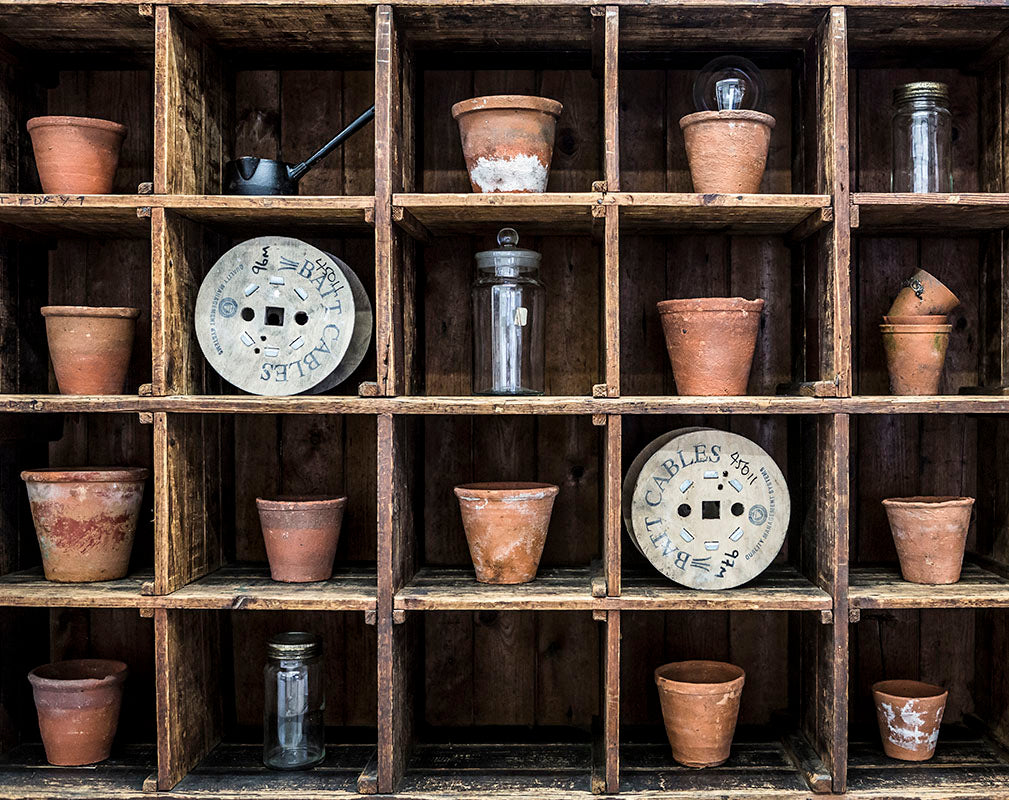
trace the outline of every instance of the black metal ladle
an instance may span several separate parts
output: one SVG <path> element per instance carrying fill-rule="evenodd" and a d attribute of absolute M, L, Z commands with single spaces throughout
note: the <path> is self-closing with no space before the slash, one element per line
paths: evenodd
<path fill-rule="evenodd" d="M 276 160 L 253 157 L 244 157 L 225 163 L 223 175 L 223 193 L 230 195 L 297 195 L 299 179 L 320 160 L 326 156 L 353 134 L 373 119 L 375 111 L 374 104 L 308 159 L 296 165 Z"/>

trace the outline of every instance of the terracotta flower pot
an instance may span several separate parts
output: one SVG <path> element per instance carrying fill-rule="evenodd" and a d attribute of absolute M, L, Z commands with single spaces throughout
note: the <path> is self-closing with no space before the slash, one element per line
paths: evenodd
<path fill-rule="evenodd" d="M 144 468 L 86 469 L 40 469 L 20 473 L 26 484 L 34 523 L 41 551 L 45 576 L 48 580 L 60 582 L 88 582 L 112 580 L 126 576 L 148 470 Z"/>
<path fill-rule="evenodd" d="M 525 193 L 546 191 L 553 152 L 556 122 L 563 108 L 562 104 L 554 100 L 538 97 L 514 95 L 500 95 L 473 98 L 454 104 L 452 114 L 459 126 L 463 151 L 473 191 L 483 193 Z"/>
<path fill-rule="evenodd" d="M 120 155 L 121 146 L 128 129 L 120 124 L 106 120 L 83 117 L 57 116 L 44 116 L 29 119 L 27 125 L 32 141 L 35 158 L 43 192 L 55 194 L 107 194 L 111 192 Z"/>
<path fill-rule="evenodd" d="M 974 499 L 963 497 L 909 497 L 883 499 L 904 579 L 918 584 L 952 584 L 959 580 Z"/>
<path fill-rule="evenodd" d="M 678 395 L 730 396 L 745 395 L 756 342 L 764 300 L 748 300 L 741 298 L 695 298 L 660 301 L 658 307 Z"/>
<path fill-rule="evenodd" d="M 453 490 L 459 500 L 465 533 L 478 582 L 493 584 L 518 584 L 534 580 L 545 543 L 554 501 L 560 489 L 552 484 L 525 482 L 489 482 L 460 485 Z"/>
<path fill-rule="evenodd" d="M 300 583 L 327 580 L 331 577 L 347 498 L 343 497 L 282 497 L 275 499 L 256 498 L 272 578 L 276 581 Z"/>
<path fill-rule="evenodd" d="M 694 191 L 700 193 L 757 193 L 765 170 L 771 133 L 776 121 L 772 116 L 753 110 L 700 111 L 682 117 L 679 123 L 682 130 Z"/>
<path fill-rule="evenodd" d="M 897 325 L 884 323 L 880 325 L 889 375 L 890 390 L 893 395 L 933 395 L 938 393 L 941 376 L 952 326 L 948 324 L 932 325 Z"/>
<path fill-rule="evenodd" d="M 52 765 L 75 766 L 97 763 L 109 757 L 118 722 L 124 682 L 128 673 L 127 665 L 119 661 L 96 659 L 80 659 L 57 662 L 37 667 L 27 675 L 33 689 L 41 734 L 47 759 Z"/>
<path fill-rule="evenodd" d="M 923 761 L 933 757 L 948 693 L 940 687 L 912 680 L 888 680 L 875 683 L 872 689 L 884 751 L 890 757 L 907 761 Z"/>
<path fill-rule="evenodd" d="M 949 289 L 929 273 L 924 270 L 917 270 L 904 284 L 887 313 L 888 316 L 925 315 L 946 315 L 961 302 Z"/>
<path fill-rule="evenodd" d="M 121 307 L 45 306 L 40 310 L 45 319 L 50 354 L 61 394 L 86 395 L 119 394 L 123 391 L 132 350 L 136 321 L 140 314 L 140 309 Z"/>
<path fill-rule="evenodd" d="M 674 759 L 680 764 L 690 767 L 705 767 L 716 766 L 728 760 L 737 720 L 741 695 L 745 679 L 744 669 L 732 664 L 714 661 L 695 660 L 669 663 L 656 669 L 654 674 L 659 693 L 664 723 Z"/>
<path fill-rule="evenodd" d="M 925 315 L 883 316 L 883 324 L 910 325 L 937 325 L 946 324 L 948 319 L 947 315 L 940 314 L 936 315 Z"/>

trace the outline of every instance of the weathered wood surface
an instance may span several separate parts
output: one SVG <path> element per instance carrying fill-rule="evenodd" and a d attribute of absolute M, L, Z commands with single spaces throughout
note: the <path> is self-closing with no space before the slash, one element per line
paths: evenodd
<path fill-rule="evenodd" d="M 1009 580 L 972 563 L 964 563 L 959 583 L 944 585 L 927 585 L 911 583 L 903 580 L 898 569 L 892 566 L 862 567 L 852 570 L 849 600 L 852 608 L 905 609 L 934 608 L 1000 608 L 1009 607 Z"/>
<path fill-rule="evenodd" d="M 852 209 L 857 215 L 857 232 L 861 234 L 888 234 L 897 235 L 911 230 L 936 234 L 991 230 L 1009 227 L 1009 194 L 965 192 L 961 193 L 917 194 L 896 194 L 877 192 L 862 192 L 851 194 Z"/>
<path fill-rule="evenodd" d="M 40 567 L 0 575 L 0 606 L 95 608 L 149 608 L 153 606 L 153 598 L 149 596 L 153 590 L 153 570 L 138 572 L 120 580 L 77 584 L 64 584 L 47 581 Z"/>
<path fill-rule="evenodd" d="M 588 569 L 550 568 L 539 570 L 535 580 L 529 583 L 513 585 L 491 585 L 477 583 L 472 569 L 424 567 L 396 594 L 395 607 L 410 610 L 470 610 L 474 611 L 499 609 L 522 610 L 588 610 L 600 606 L 591 593 L 591 577 Z"/>

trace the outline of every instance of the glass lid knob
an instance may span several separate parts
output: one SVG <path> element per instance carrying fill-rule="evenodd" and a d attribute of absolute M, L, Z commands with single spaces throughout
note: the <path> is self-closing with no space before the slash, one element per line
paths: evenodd
<path fill-rule="evenodd" d="M 513 248 L 517 246 L 519 240 L 519 236 L 516 230 L 512 228 L 502 228 L 497 235 L 497 241 L 500 246 L 504 248 Z"/>

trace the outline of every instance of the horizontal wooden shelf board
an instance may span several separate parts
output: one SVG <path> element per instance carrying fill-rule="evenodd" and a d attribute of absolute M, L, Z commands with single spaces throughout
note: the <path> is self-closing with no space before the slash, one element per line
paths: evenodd
<path fill-rule="evenodd" d="M 589 569 L 540 569 L 535 580 L 529 583 L 513 585 L 494 585 L 477 583 L 472 567 L 458 568 L 424 567 L 395 595 L 395 608 L 407 610 L 490 610 L 513 609 L 540 610 L 589 610 L 600 607 L 598 599 L 591 597 L 591 574 Z"/>
<path fill-rule="evenodd" d="M 855 193 L 851 196 L 855 212 L 853 232 L 871 234 L 887 233 L 894 235 L 919 236 L 926 233 L 980 231 L 1009 227 L 1009 193 L 946 193 L 924 194 L 896 193 Z"/>
<path fill-rule="evenodd" d="M 366 219 L 375 208 L 374 196 L 307 196 L 285 197 L 250 197 L 207 195 L 201 196 L 167 195 L 153 197 L 153 204 L 198 222 L 235 234 L 271 232 L 286 232 L 294 236 L 301 232 L 354 231 L 369 233 L 374 229 Z"/>
<path fill-rule="evenodd" d="M 138 216 L 139 210 L 151 207 L 152 195 L 66 195 L 44 194 L 0 194 L 0 231 L 47 237 L 88 237 L 143 238 L 150 236 L 150 221 L 148 216 Z"/>
<path fill-rule="evenodd" d="M 393 196 L 394 210 L 401 209 L 407 212 L 432 235 L 467 234 L 494 234 L 493 226 L 520 226 L 519 234 L 565 234 L 590 233 L 595 225 L 601 232 L 603 220 L 593 216 L 593 208 L 604 205 L 604 194 L 586 192 L 580 193 L 503 194 L 485 194 L 469 193 L 443 194 L 431 193 L 397 194 Z"/>
<path fill-rule="evenodd" d="M 89 583 L 61 583 L 46 580 L 41 567 L 29 569 L 0 576 L 0 606 L 31 607 L 108 608 L 149 608 L 154 606 L 154 598 L 148 594 L 153 586 L 153 570 L 140 571 L 122 579 Z"/>
<path fill-rule="evenodd" d="M 0 394 L 0 412 L 31 413 L 60 413 L 101 412 L 105 413 L 130 412 L 154 410 L 158 399 L 133 395 L 24 395 Z"/>
<path fill-rule="evenodd" d="M 832 219 L 831 198 L 827 195 L 719 194 L 622 192 L 605 196 L 619 205 L 621 228 L 627 231 L 652 233 L 702 231 L 748 234 L 786 234 L 801 225 L 808 225 L 809 233 L 825 225 Z"/>
<path fill-rule="evenodd" d="M 897 566 L 851 567 L 849 574 L 849 604 L 852 608 L 871 609 L 1009 607 L 1009 580 L 1002 577 L 976 564 L 964 562 L 959 583 L 944 585 L 924 585 L 904 581 Z"/>
<path fill-rule="evenodd" d="M 23 56 L 28 63 L 47 67 L 49 55 L 63 57 L 69 53 L 85 55 L 90 57 L 112 55 L 133 59 L 139 56 L 152 56 L 154 51 L 154 17 L 139 14 L 137 2 L 98 0 L 83 0 L 76 2 L 53 0 L 1 0 L 0 5 L 0 33 L 18 49 L 11 56 Z M 39 5 L 46 5 L 45 13 L 39 13 Z"/>
<path fill-rule="evenodd" d="M 855 414 L 925 414 L 938 413 L 961 414 L 973 413 L 984 414 L 996 414 L 1009 413 L 1009 396 L 999 394 L 983 395 L 961 395 L 902 396 L 884 395 L 879 396 L 865 395 L 858 395 L 841 400 L 842 411 Z"/>
<path fill-rule="evenodd" d="M 51 800 L 55 798 L 69 798 L 85 800 L 123 800 L 127 798 L 138 799 L 144 797 L 142 789 L 144 780 L 157 771 L 156 746 L 137 744 L 129 745 L 115 744 L 110 758 L 98 764 L 75 767 L 58 767 L 48 764 L 42 743 L 20 745 L 0 755 L 0 799 Z"/>

